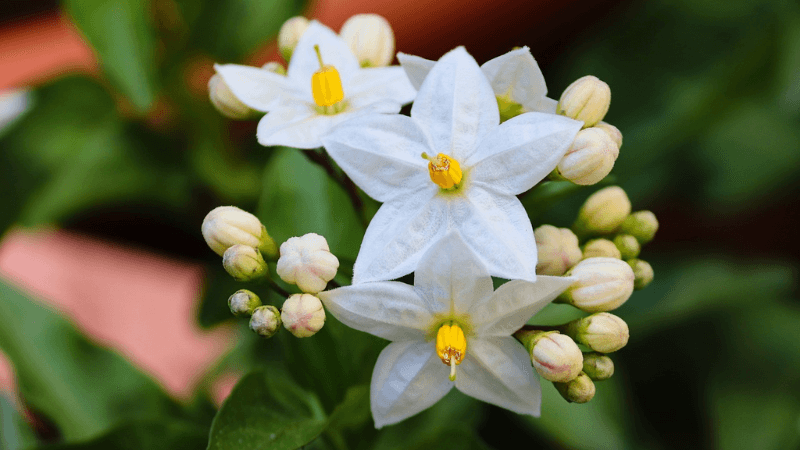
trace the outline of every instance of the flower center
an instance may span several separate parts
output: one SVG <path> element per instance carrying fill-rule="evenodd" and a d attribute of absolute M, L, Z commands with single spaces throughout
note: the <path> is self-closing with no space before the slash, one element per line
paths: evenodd
<path fill-rule="evenodd" d="M 344 96 L 341 80 L 338 72 L 335 67 L 324 64 L 321 55 L 318 44 L 314 46 L 320 65 L 320 69 L 312 75 L 311 83 L 313 99 L 318 107 L 326 108 L 331 107 L 342 101 Z"/>
<path fill-rule="evenodd" d="M 435 157 L 431 157 L 426 153 L 422 153 L 421 157 L 429 161 L 428 167 L 431 180 L 436 184 L 444 189 L 451 189 L 457 186 L 461 182 L 463 174 L 458 162 L 447 155 L 440 153 Z"/>
<path fill-rule="evenodd" d="M 442 325 L 438 331 L 436 341 L 436 348 L 437 354 L 445 365 L 449 365 L 451 369 L 449 379 L 455 382 L 456 374 L 456 365 L 460 365 L 466 353 L 466 342 L 464 332 L 456 323 Z"/>

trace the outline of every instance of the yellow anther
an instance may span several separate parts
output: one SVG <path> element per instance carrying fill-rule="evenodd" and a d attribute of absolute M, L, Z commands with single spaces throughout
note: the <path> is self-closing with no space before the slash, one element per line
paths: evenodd
<path fill-rule="evenodd" d="M 444 189 L 450 189 L 457 186 L 461 182 L 463 174 L 459 164 L 456 160 L 444 154 L 440 153 L 434 158 L 428 156 L 427 153 L 422 153 L 421 156 L 429 161 L 428 167 L 431 180 Z"/>
<path fill-rule="evenodd" d="M 313 97 L 316 104 L 321 107 L 326 107 L 331 106 L 343 100 L 344 96 L 341 80 L 338 72 L 335 67 L 324 65 L 319 48 L 319 46 L 314 46 L 320 65 L 320 70 L 314 73 L 311 80 L 312 92 Z"/>
<path fill-rule="evenodd" d="M 454 324 L 449 325 L 445 324 L 440 327 L 437 334 L 436 348 L 437 354 L 445 365 L 449 365 L 451 369 L 449 377 L 451 381 L 455 381 L 455 366 L 460 365 L 466 353 L 466 340 L 463 331 L 458 325 Z"/>

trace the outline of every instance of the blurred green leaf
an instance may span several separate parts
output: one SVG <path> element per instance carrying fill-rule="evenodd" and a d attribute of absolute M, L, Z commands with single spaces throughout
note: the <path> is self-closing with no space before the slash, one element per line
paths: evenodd
<path fill-rule="evenodd" d="M 156 37 L 151 21 L 149 3 L 137 0 L 64 0 L 65 8 L 97 53 L 103 68 L 110 80 L 131 102 L 140 112 L 145 112 L 152 106 L 157 92 Z"/>
<path fill-rule="evenodd" d="M 197 43 L 221 62 L 239 61 L 251 53 L 259 46 L 267 44 L 269 39 L 275 37 L 284 21 L 301 12 L 305 4 L 303 0 L 226 0 L 222 1 L 207 1 L 197 22 L 193 39 Z M 180 0 L 181 8 L 189 14 L 192 7 L 190 1 Z"/>
<path fill-rule="evenodd" d="M 202 449 L 207 443 L 207 430 L 191 423 L 164 421 L 136 421 L 127 423 L 94 440 L 84 443 L 68 444 L 42 447 L 42 450 L 140 450 L 144 449 L 151 450 L 193 450 Z"/>
<path fill-rule="evenodd" d="M 21 450 L 33 446 L 37 442 L 33 431 L 9 400 L 4 395 L 0 395 L 0 450 Z"/>
<path fill-rule="evenodd" d="M 183 415 L 180 408 L 153 380 L 143 374 L 122 357 L 89 341 L 68 322 L 56 313 L 29 299 L 19 291 L 0 281 L 0 324 L 0 346 L 13 364 L 17 376 L 20 395 L 35 409 L 53 421 L 66 440 L 81 440 L 94 437 L 123 421 L 138 418 L 151 418 Z"/>
<path fill-rule="evenodd" d="M 348 389 L 341 404 L 338 405 L 331 414 L 329 421 L 329 427 L 339 429 L 354 428 L 366 423 L 371 422 L 369 385 L 357 385 Z"/>
<path fill-rule="evenodd" d="M 326 418 L 321 406 L 315 396 L 299 387 L 287 376 L 277 371 L 251 373 L 243 378 L 223 404 L 213 422 L 210 435 L 208 450 L 249 449 L 295 449 L 307 444 L 316 438 L 325 428 Z"/>

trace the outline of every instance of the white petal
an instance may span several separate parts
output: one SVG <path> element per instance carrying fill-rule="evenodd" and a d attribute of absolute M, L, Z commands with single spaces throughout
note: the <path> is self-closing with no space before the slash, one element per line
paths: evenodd
<path fill-rule="evenodd" d="M 321 55 L 325 65 L 335 66 L 342 80 L 347 80 L 359 70 L 360 66 L 356 58 L 346 43 L 335 33 L 327 27 L 314 20 L 310 24 L 308 28 L 301 37 L 292 55 L 287 71 L 287 75 L 290 79 L 307 83 L 308 91 L 311 92 L 311 76 L 320 69 L 320 64 L 313 46 L 319 45 Z"/>
<path fill-rule="evenodd" d="M 354 266 L 353 284 L 394 279 L 410 273 L 415 270 L 422 255 L 437 240 L 445 234 L 448 224 L 448 203 L 437 194 L 438 188 L 430 182 L 430 186 L 404 196 L 396 197 L 382 205 L 370 223 L 365 233 L 359 253 Z"/>
<path fill-rule="evenodd" d="M 433 342 L 419 341 L 395 342 L 386 347 L 379 356 L 373 372 L 370 390 L 371 408 L 376 428 L 399 422 L 426 409 L 436 403 L 449 392 L 453 385 L 449 380 L 449 370 L 436 355 Z"/>
<path fill-rule="evenodd" d="M 414 121 L 407 116 L 373 114 L 350 120 L 337 127 L 322 140 L 327 150 L 336 162 L 355 183 L 371 197 L 381 202 L 385 202 L 399 195 L 406 195 L 427 184 L 432 186 L 427 169 L 427 161 L 421 157 L 421 153 L 431 151 L 424 133 Z"/>
<path fill-rule="evenodd" d="M 342 287 L 318 293 L 318 296 L 330 313 L 347 326 L 391 341 L 406 340 L 422 340 L 432 319 L 426 304 L 413 287 L 399 282 L 374 282 Z"/>
<path fill-rule="evenodd" d="M 414 275 L 414 286 L 428 302 L 429 308 L 433 313 L 456 314 L 464 314 L 476 304 L 487 301 L 493 294 L 493 283 L 486 267 L 479 258 L 467 245 L 457 231 L 453 230 L 427 250 L 421 259 Z"/>
<path fill-rule="evenodd" d="M 282 105 L 263 117 L 258 125 L 257 132 L 258 143 L 265 146 L 281 145 L 303 149 L 311 149 L 323 146 L 321 138 L 337 125 L 352 118 L 374 113 L 397 113 L 402 105 L 389 100 L 370 104 L 360 108 L 352 108 L 334 115 L 328 115 L 318 114 L 310 104 L 300 103 Z"/>
<path fill-rule="evenodd" d="M 551 114 L 556 114 L 556 112 L 558 101 L 547 97 L 543 97 L 540 101 L 539 105 L 534 109 L 530 111 L 541 112 Z"/>
<path fill-rule="evenodd" d="M 303 93 L 286 77 L 260 68 L 233 64 L 217 65 L 213 66 L 237 98 L 248 106 L 256 110 L 264 112 L 270 111 L 283 101 L 295 97 L 302 97 Z"/>
<path fill-rule="evenodd" d="M 416 90 L 411 84 L 402 68 L 398 66 L 367 68 L 358 71 L 348 80 L 344 84 L 345 97 L 350 102 L 351 106 L 357 107 L 363 104 L 367 104 L 379 100 L 388 99 L 403 104 L 410 103 L 416 97 Z"/>
<path fill-rule="evenodd" d="M 482 336 L 507 336 L 518 330 L 533 316 L 572 284 L 576 280 L 570 277 L 558 277 L 542 275 L 538 275 L 535 283 L 522 280 L 513 280 L 504 284 L 494 292 L 490 300 L 474 304 L 469 313 L 476 327 L 475 333 Z"/>
<path fill-rule="evenodd" d="M 419 90 L 425 78 L 435 64 L 435 62 L 418 56 L 402 53 L 398 53 L 397 56 L 398 60 L 405 71 L 411 83 L 416 90 Z"/>
<path fill-rule="evenodd" d="M 510 94 L 511 100 L 522 105 L 526 111 L 536 111 L 540 104 L 541 100 L 546 94 L 547 90 L 544 78 L 538 65 L 526 46 L 509 52 L 487 62 L 480 67 L 489 81 L 496 95 L 501 96 Z"/>
<path fill-rule="evenodd" d="M 411 115 L 428 133 L 434 150 L 451 156 L 460 161 L 465 161 L 476 151 L 476 147 L 481 138 L 499 124 L 499 114 L 496 98 L 488 82 L 475 61 L 462 46 L 442 56 L 425 79 L 412 106 Z"/>
<path fill-rule="evenodd" d="M 516 195 L 526 191 L 532 187 L 552 171 L 564 155 L 582 126 L 582 122 L 556 115 L 541 113 L 524 113 L 505 122 L 483 138 L 479 146 L 479 151 L 464 163 L 471 167 L 470 176 L 475 184 L 485 184 L 497 191 L 512 195 Z"/>
<path fill-rule="evenodd" d="M 461 365 L 457 366 L 456 388 L 466 394 L 483 401 L 494 404 L 517 413 L 539 416 L 541 407 L 541 390 L 538 379 L 534 374 L 529 354 L 520 343 L 510 336 L 502 337 L 478 338 L 469 340 L 466 355 Z"/>
<path fill-rule="evenodd" d="M 461 233 L 465 241 L 479 256 L 491 275 L 507 279 L 522 279 L 535 282 L 535 268 L 537 260 L 537 251 L 531 223 L 524 208 L 515 196 L 488 191 L 473 184 L 464 197 L 455 197 L 451 199 L 452 222 Z"/>

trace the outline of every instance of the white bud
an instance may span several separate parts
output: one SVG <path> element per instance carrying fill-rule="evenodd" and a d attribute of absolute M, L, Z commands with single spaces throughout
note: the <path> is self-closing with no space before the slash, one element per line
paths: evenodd
<path fill-rule="evenodd" d="M 589 353 L 584 355 L 583 368 L 583 372 L 594 381 L 599 381 L 608 379 L 614 374 L 614 364 L 610 357 L 599 353 Z"/>
<path fill-rule="evenodd" d="M 619 154 L 619 148 L 605 132 L 596 128 L 588 128 L 578 132 L 575 139 L 565 155 L 556 167 L 557 174 L 567 180 L 579 185 L 591 185 L 600 181 L 610 173 Z"/>
<path fill-rule="evenodd" d="M 395 40 L 391 26 L 385 18 L 375 14 L 358 14 L 349 18 L 342 27 L 340 35 L 350 48 L 363 67 L 384 67 L 389 65 L 394 58 Z"/>
<path fill-rule="evenodd" d="M 261 68 L 264 70 L 281 75 L 286 75 L 286 68 L 280 63 L 275 61 L 271 61 L 264 64 Z"/>
<path fill-rule="evenodd" d="M 257 307 L 253 312 L 249 324 L 250 329 L 259 335 L 266 338 L 272 337 L 280 328 L 282 323 L 281 312 L 275 307 L 271 305 Z"/>
<path fill-rule="evenodd" d="M 283 281 L 292 284 L 296 284 L 303 292 L 312 293 L 317 293 L 325 289 L 326 285 L 336 275 L 339 265 L 338 259 L 330 252 L 327 242 L 324 237 L 314 233 L 310 233 L 300 237 L 293 237 L 289 239 L 280 246 L 280 258 L 278 259 L 276 271 Z"/>
<path fill-rule="evenodd" d="M 621 149 L 623 138 L 622 134 L 618 128 L 608 123 L 601 121 L 594 126 L 594 128 L 600 129 L 607 133 L 612 140 L 616 143 L 618 148 Z"/>
<path fill-rule="evenodd" d="M 629 339 L 629 329 L 625 321 L 615 315 L 604 312 L 600 312 L 574 321 L 567 324 L 567 334 L 578 342 L 590 348 L 594 351 L 605 353 L 609 353 L 614 352 L 624 347 L 627 343 Z"/>
<path fill-rule="evenodd" d="M 226 271 L 237 281 L 250 281 L 261 278 L 266 275 L 268 271 L 268 267 L 261 254 L 257 248 L 244 245 L 234 245 L 227 249 L 223 255 L 223 265 Z"/>
<path fill-rule="evenodd" d="M 530 351 L 533 366 L 542 377 L 552 382 L 567 382 L 578 376 L 583 366 L 583 356 L 581 351 L 574 341 L 568 336 L 554 332 L 548 332 L 533 341 Z"/>
<path fill-rule="evenodd" d="M 586 312 L 597 312 L 613 310 L 626 302 L 633 292 L 634 282 L 634 275 L 630 266 L 625 262 L 618 259 L 601 257 L 585 259 L 568 271 L 566 275 L 577 279 L 559 298 L 560 302 L 568 303 Z"/>
<path fill-rule="evenodd" d="M 261 305 L 260 298 L 254 293 L 245 289 L 241 289 L 229 297 L 228 301 L 229 307 L 233 315 L 238 316 L 252 315 L 253 311 Z"/>
<path fill-rule="evenodd" d="M 593 76 L 584 76 L 571 84 L 563 93 L 557 105 L 556 113 L 562 115 L 584 122 L 584 128 L 592 127 L 603 119 L 609 109 L 611 98 L 611 94 L 609 86 L 604 82 Z"/>
<path fill-rule="evenodd" d="M 619 250 L 621 254 L 621 259 L 627 260 L 638 257 L 641 247 L 638 241 L 634 236 L 627 234 L 620 234 L 615 236 L 613 241 L 615 245 Z"/>
<path fill-rule="evenodd" d="M 613 232 L 629 216 L 631 209 L 631 203 L 623 189 L 617 186 L 610 186 L 597 191 L 589 197 L 580 209 L 576 223 L 572 226 L 577 235 L 593 234 L 607 234 Z"/>
<path fill-rule="evenodd" d="M 634 282 L 634 289 L 639 290 L 643 289 L 653 281 L 654 277 L 654 272 L 652 266 L 646 261 L 639 259 L 633 259 L 628 261 L 628 263 L 631 267 L 633 271 L 635 279 Z"/>
<path fill-rule="evenodd" d="M 258 248 L 266 255 L 271 258 L 277 257 L 277 249 L 275 243 L 257 217 L 245 211 L 233 206 L 222 206 L 214 209 L 205 216 L 201 228 L 201 232 L 206 242 L 213 251 L 222 256 L 229 247 L 239 244 Z"/>
<path fill-rule="evenodd" d="M 576 378 L 566 383 L 554 383 L 554 385 L 563 398 L 569 402 L 580 403 L 585 403 L 591 400 L 594 396 L 596 392 L 596 388 L 592 380 L 585 373 L 581 372 Z"/>
<path fill-rule="evenodd" d="M 652 240 L 659 226 L 659 224 L 654 213 L 646 211 L 638 211 L 631 214 L 623 221 L 619 228 L 619 232 L 633 235 L 638 240 L 640 244 L 645 244 Z"/>
<path fill-rule="evenodd" d="M 578 239 L 572 231 L 566 228 L 560 228 L 550 225 L 544 225 L 537 228 L 534 232 L 538 254 L 538 260 L 536 268 L 536 273 L 545 275 L 560 276 L 581 259 L 582 253 L 579 247 Z"/>
<path fill-rule="evenodd" d="M 284 58 L 288 62 L 291 58 L 292 54 L 301 36 L 304 34 L 310 23 L 305 17 L 297 16 L 289 19 L 283 24 L 279 32 L 277 41 L 278 43 L 279 50 Z"/>
<path fill-rule="evenodd" d="M 599 238 L 588 241 L 584 246 L 583 251 L 583 259 L 586 259 L 596 257 L 607 257 L 621 259 L 621 253 L 614 243 L 607 239 Z"/>
<path fill-rule="evenodd" d="M 209 98 L 213 106 L 224 116 L 231 119 L 240 120 L 246 119 L 257 113 L 257 112 L 240 101 L 234 94 L 219 74 L 214 74 L 208 82 Z"/>
<path fill-rule="evenodd" d="M 292 294 L 284 303 L 281 312 L 281 318 L 283 322 L 283 326 L 295 336 L 300 338 L 305 337 L 309 337 L 315 334 L 323 327 L 326 317 L 321 301 L 316 296 L 308 294 Z"/>

